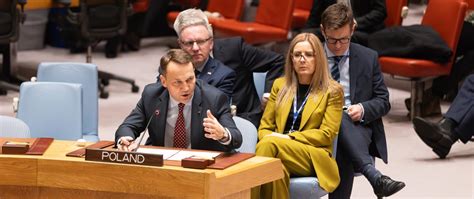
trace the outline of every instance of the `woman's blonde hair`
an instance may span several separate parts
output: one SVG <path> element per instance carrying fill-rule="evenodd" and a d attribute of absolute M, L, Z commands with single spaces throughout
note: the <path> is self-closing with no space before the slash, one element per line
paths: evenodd
<path fill-rule="evenodd" d="M 289 49 L 286 55 L 285 70 L 284 76 L 285 84 L 277 96 L 277 105 L 285 102 L 295 95 L 297 89 L 298 83 L 297 75 L 294 66 L 294 62 L 292 57 L 294 48 L 298 43 L 306 41 L 311 45 L 314 55 L 313 63 L 315 68 L 310 85 L 311 94 L 316 97 L 316 93 L 321 92 L 319 91 L 326 92 L 328 89 L 333 90 L 340 90 L 342 89 L 338 83 L 333 80 L 329 73 L 327 59 L 323 46 L 317 36 L 311 33 L 300 33 L 292 40 L 289 46 Z"/>

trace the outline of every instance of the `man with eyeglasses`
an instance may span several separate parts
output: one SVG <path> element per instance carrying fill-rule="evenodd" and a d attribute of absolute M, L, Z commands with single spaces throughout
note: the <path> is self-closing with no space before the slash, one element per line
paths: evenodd
<path fill-rule="evenodd" d="M 367 46 L 368 38 L 369 34 L 385 28 L 384 21 L 387 16 L 386 5 L 386 0 L 314 0 L 310 15 L 306 23 L 305 28 L 302 32 L 312 32 L 316 34 L 321 40 L 321 32 L 319 28 L 321 21 L 321 16 L 324 10 L 329 6 L 339 2 L 345 3 L 352 9 L 357 28 L 354 32 L 354 34 L 351 41 L 365 46 Z"/>
<path fill-rule="evenodd" d="M 330 194 L 328 198 L 350 198 L 353 184 L 354 172 L 360 172 L 365 176 L 372 186 L 375 194 L 379 197 L 389 196 L 399 191 L 406 185 L 402 182 L 396 181 L 378 171 L 374 165 L 374 157 L 379 157 L 387 164 L 387 150 L 385 134 L 381 116 L 386 115 L 390 109 L 389 96 L 378 61 L 378 56 L 376 52 L 368 48 L 351 42 L 351 38 L 355 28 L 352 12 L 348 6 L 343 3 L 338 3 L 330 6 L 322 13 L 321 29 L 326 41 L 324 46 L 328 60 L 329 69 L 333 78 L 343 86 L 345 110 L 341 124 L 338 140 L 337 160 L 341 182 L 336 190 Z"/>
<path fill-rule="evenodd" d="M 198 45 L 201 43 L 205 46 L 211 43 L 210 50 L 206 51 L 210 55 L 209 60 L 220 61 L 226 66 L 232 69 L 236 73 L 234 86 L 232 96 L 232 104 L 237 106 L 237 115 L 250 121 L 258 128 L 262 116 L 262 112 L 270 95 L 270 91 L 274 80 L 283 74 L 284 57 L 280 54 L 270 51 L 261 49 L 248 44 L 240 37 L 233 37 L 216 39 L 210 38 L 206 44 L 203 43 L 208 38 L 206 34 L 201 35 L 199 40 L 187 40 L 187 37 L 193 36 L 198 37 L 200 33 L 195 32 L 190 35 L 184 34 L 187 28 L 179 28 L 192 25 L 190 24 L 207 24 L 211 33 L 212 33 L 208 20 L 201 10 L 193 9 L 182 11 L 175 22 L 175 29 L 179 36 L 180 45 L 184 50 L 186 46 L 192 44 L 185 41 L 190 41 Z M 262 99 L 259 99 L 253 80 L 253 72 L 266 72 L 264 93 Z M 208 80 L 217 79 L 225 79 L 224 73 L 214 73 L 208 75 Z M 187 52 L 192 54 L 194 51 L 186 50 Z M 202 75 L 197 78 L 203 79 Z M 219 65 L 215 70 L 219 70 Z M 192 20 L 188 19 L 192 17 Z"/>
<path fill-rule="evenodd" d="M 231 100 L 233 92 L 236 73 L 231 69 L 218 60 L 212 58 L 210 55 L 213 48 L 213 33 L 211 25 L 209 24 L 206 16 L 202 11 L 195 9 L 189 9 L 179 13 L 174 23 L 174 29 L 178 36 L 178 42 L 180 46 L 184 51 L 192 56 L 194 66 L 196 70 L 196 77 L 224 92 Z"/>

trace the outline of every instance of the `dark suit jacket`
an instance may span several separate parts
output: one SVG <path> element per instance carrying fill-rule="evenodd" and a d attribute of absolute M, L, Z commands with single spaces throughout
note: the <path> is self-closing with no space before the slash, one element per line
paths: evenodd
<path fill-rule="evenodd" d="M 358 24 L 357 31 L 363 31 L 361 32 L 371 33 L 384 28 L 384 21 L 387 15 L 386 10 L 385 0 L 351 0 L 351 5 L 353 12 L 355 18 Z M 306 28 L 319 28 L 321 21 L 321 16 L 325 9 L 331 5 L 337 3 L 337 0 L 314 0 L 310 15 L 308 19 L 306 24 Z"/>
<path fill-rule="evenodd" d="M 369 150 L 372 156 L 380 157 L 387 164 L 387 149 L 384 129 L 382 121 L 382 117 L 388 113 L 390 109 L 389 94 L 384 82 L 383 76 L 380 70 L 380 66 L 378 60 L 378 56 L 376 52 L 370 49 L 354 43 L 351 43 L 350 48 L 349 68 L 350 80 L 350 93 L 352 105 L 353 104 L 361 103 L 364 108 L 364 121 L 363 125 L 369 126 L 372 130 L 372 143 Z"/>
<path fill-rule="evenodd" d="M 207 83 L 217 88 L 227 95 L 229 99 L 232 97 L 236 77 L 236 73 L 231 69 L 225 65 L 220 61 L 209 57 L 209 58 L 202 70 L 197 76 L 197 78 L 202 80 Z"/>
<path fill-rule="evenodd" d="M 230 113 L 227 97 L 219 90 L 197 79 L 192 103 L 191 118 L 191 148 L 196 149 L 224 151 L 228 151 L 240 147 L 242 140 L 241 132 L 237 129 Z M 140 133 L 145 130 L 147 122 L 151 119 L 150 125 L 148 127 L 149 138 L 146 143 L 147 145 L 164 146 L 164 141 L 169 95 L 167 89 L 163 87 L 161 83 L 157 82 L 146 86 L 138 103 L 135 108 L 120 126 L 117 131 L 115 136 L 116 140 L 123 136 L 130 136 L 134 138 L 138 137 Z M 230 145 L 222 145 L 220 142 L 210 139 L 204 137 L 203 120 L 206 116 L 206 111 L 209 109 L 212 113 L 219 121 L 221 125 L 228 129 L 232 137 Z"/>
<path fill-rule="evenodd" d="M 281 55 L 274 52 L 260 49 L 252 46 L 245 43 L 241 37 L 231 37 L 233 38 L 215 39 L 213 53 L 214 58 L 220 61 L 235 71 L 237 75 L 235 80 L 234 89 L 231 102 L 237 106 L 237 115 L 251 121 L 255 126 L 259 125 L 262 112 L 258 95 L 253 82 L 253 72 L 267 72 L 265 87 L 265 92 L 269 93 L 275 79 L 282 75 L 284 67 L 284 57 Z"/>

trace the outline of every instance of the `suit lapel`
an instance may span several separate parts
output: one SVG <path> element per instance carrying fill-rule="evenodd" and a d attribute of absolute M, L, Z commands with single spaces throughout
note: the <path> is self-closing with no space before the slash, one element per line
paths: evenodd
<path fill-rule="evenodd" d="M 201 84 L 197 83 L 195 88 L 194 93 L 192 104 L 191 117 L 191 128 L 192 126 L 191 133 L 191 141 L 190 139 L 191 144 L 191 148 L 195 148 L 193 146 L 199 145 L 199 143 L 198 143 L 200 139 L 193 139 L 194 137 L 198 137 L 202 135 L 203 124 L 202 123 L 203 119 L 202 115 L 205 114 L 202 109 L 202 103 L 201 88 Z"/>
<path fill-rule="evenodd" d="M 308 121 L 312 114 L 317 108 L 321 102 L 323 97 L 325 97 L 324 93 L 320 92 L 318 92 L 316 96 L 314 95 L 310 95 L 303 110 L 301 121 L 299 128 L 299 130 L 300 132 Z"/>
<path fill-rule="evenodd" d="M 351 43 L 350 50 L 349 68 L 350 86 L 350 94 L 351 102 L 354 102 L 354 98 L 357 84 L 357 80 L 359 76 L 360 70 L 361 69 L 357 67 L 359 64 L 359 57 L 357 52 L 354 48 L 352 44 Z"/>
<path fill-rule="evenodd" d="M 208 80 L 212 75 L 212 74 L 214 71 L 216 66 L 214 61 L 210 56 L 204 67 L 199 76 L 199 79 L 204 80 L 202 81 L 208 82 Z"/>
<path fill-rule="evenodd" d="M 154 117 L 151 122 L 150 124 L 155 128 L 153 129 L 158 129 L 158 130 L 154 132 L 157 132 L 157 137 L 160 143 L 159 144 L 160 146 L 164 146 L 165 133 L 167 113 L 168 107 L 169 98 L 169 94 L 167 90 L 160 95 L 160 96 L 157 100 L 154 111 L 154 112 L 150 114 L 154 114 L 155 116 L 152 115 L 151 117 Z"/>

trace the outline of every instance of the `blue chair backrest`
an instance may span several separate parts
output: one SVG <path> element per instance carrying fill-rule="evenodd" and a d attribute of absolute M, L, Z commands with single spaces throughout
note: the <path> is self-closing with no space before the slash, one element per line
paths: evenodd
<path fill-rule="evenodd" d="M 82 124 L 84 138 L 88 141 L 94 142 L 98 141 L 98 70 L 96 65 L 84 63 L 62 62 L 52 62 L 48 63 L 41 63 L 38 68 L 37 81 L 42 82 L 57 82 L 76 83 L 82 85 L 83 101 L 82 99 L 83 126 Z"/>
<path fill-rule="evenodd" d="M 236 124 L 237 128 L 238 128 L 242 135 L 242 139 L 243 139 L 241 147 L 237 149 L 237 151 L 247 153 L 255 153 L 258 136 L 256 127 L 249 121 L 240 117 L 236 116 L 233 116 L 233 119 Z"/>
<path fill-rule="evenodd" d="M 76 140 L 82 138 L 82 110 L 81 106 L 82 102 L 82 92 L 81 85 L 77 84 L 52 82 L 26 82 L 21 84 L 20 89 L 19 103 L 17 117 L 25 122 L 29 126 L 31 133 L 31 137 L 35 138 L 40 137 L 50 137 L 62 140 Z"/>
<path fill-rule="evenodd" d="M 5 116 L 0 115 L 0 137 L 4 137 L 25 138 L 29 138 L 30 136 L 30 131 L 28 125 L 21 120 L 13 117 Z"/>
<path fill-rule="evenodd" d="M 266 72 L 262 73 L 258 73 L 254 72 L 253 75 L 254 84 L 258 94 L 260 100 L 261 100 L 264 92 L 265 86 L 265 82 L 266 74 L 267 74 Z"/>

